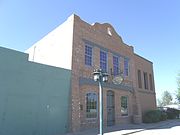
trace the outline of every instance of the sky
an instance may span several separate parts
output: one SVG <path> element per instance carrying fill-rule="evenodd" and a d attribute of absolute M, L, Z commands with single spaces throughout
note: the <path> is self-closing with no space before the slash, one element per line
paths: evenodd
<path fill-rule="evenodd" d="M 144 57 L 153 62 L 154 70 L 156 93 L 158 98 L 160 98 L 163 91 L 167 90 L 173 94 L 177 88 L 176 78 L 179 71 L 180 73 L 180 0 L 108 0 L 0 0 L 0 46 L 24 52 L 27 49 L 47 34 L 65 21 L 70 15 L 74 13 L 81 17 L 81 19 L 91 24 L 96 22 L 105 23 L 110 23 L 121 37 L 126 44 L 134 46 L 135 53 L 136 53 Z"/>

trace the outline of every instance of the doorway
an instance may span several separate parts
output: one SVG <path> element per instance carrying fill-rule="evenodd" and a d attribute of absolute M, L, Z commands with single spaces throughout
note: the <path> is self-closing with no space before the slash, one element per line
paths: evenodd
<path fill-rule="evenodd" d="M 115 107 L 114 96 L 114 92 L 110 90 L 108 91 L 107 92 L 107 126 L 111 126 L 115 124 Z"/>

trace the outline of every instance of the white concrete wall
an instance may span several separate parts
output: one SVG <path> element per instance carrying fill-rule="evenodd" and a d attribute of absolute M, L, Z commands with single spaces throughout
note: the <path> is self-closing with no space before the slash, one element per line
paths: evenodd
<path fill-rule="evenodd" d="M 74 17 L 74 15 L 72 15 L 62 24 L 39 41 L 36 43 L 25 52 L 29 54 L 29 61 L 33 61 L 35 62 L 49 65 L 63 68 L 67 69 L 71 69 L 72 65 L 72 54 L 73 36 Z"/>

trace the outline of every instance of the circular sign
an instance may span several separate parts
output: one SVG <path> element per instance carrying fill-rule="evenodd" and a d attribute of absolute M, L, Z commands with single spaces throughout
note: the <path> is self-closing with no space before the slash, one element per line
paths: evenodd
<path fill-rule="evenodd" d="M 121 76 L 115 76 L 112 81 L 114 84 L 121 84 L 123 80 L 123 77 Z"/>

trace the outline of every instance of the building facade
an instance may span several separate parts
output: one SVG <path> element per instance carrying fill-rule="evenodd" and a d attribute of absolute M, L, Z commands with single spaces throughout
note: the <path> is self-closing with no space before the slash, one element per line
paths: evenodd
<path fill-rule="evenodd" d="M 145 111 L 156 108 L 156 102 L 154 81 L 153 66 L 152 62 L 140 56 L 135 53 L 133 47 L 124 43 L 121 38 L 110 24 L 106 23 L 103 24 L 97 23 L 91 25 L 84 21 L 76 15 L 71 15 L 65 22 L 39 41 L 26 51 L 29 55 L 29 60 L 35 62 L 68 69 L 71 69 L 71 101 L 69 114 L 70 120 L 70 128 L 73 132 L 90 128 L 98 127 L 99 121 L 98 123 L 99 117 L 98 113 L 99 111 L 99 105 L 98 101 L 99 97 L 99 88 L 97 83 L 93 81 L 93 70 L 100 68 L 109 74 L 108 82 L 103 84 L 103 88 L 104 94 L 103 93 L 104 105 L 104 126 L 108 126 L 133 122 L 138 123 L 142 122 L 142 116 Z M 117 75 L 122 74 L 124 78 L 122 84 L 117 84 L 113 81 Z"/>

